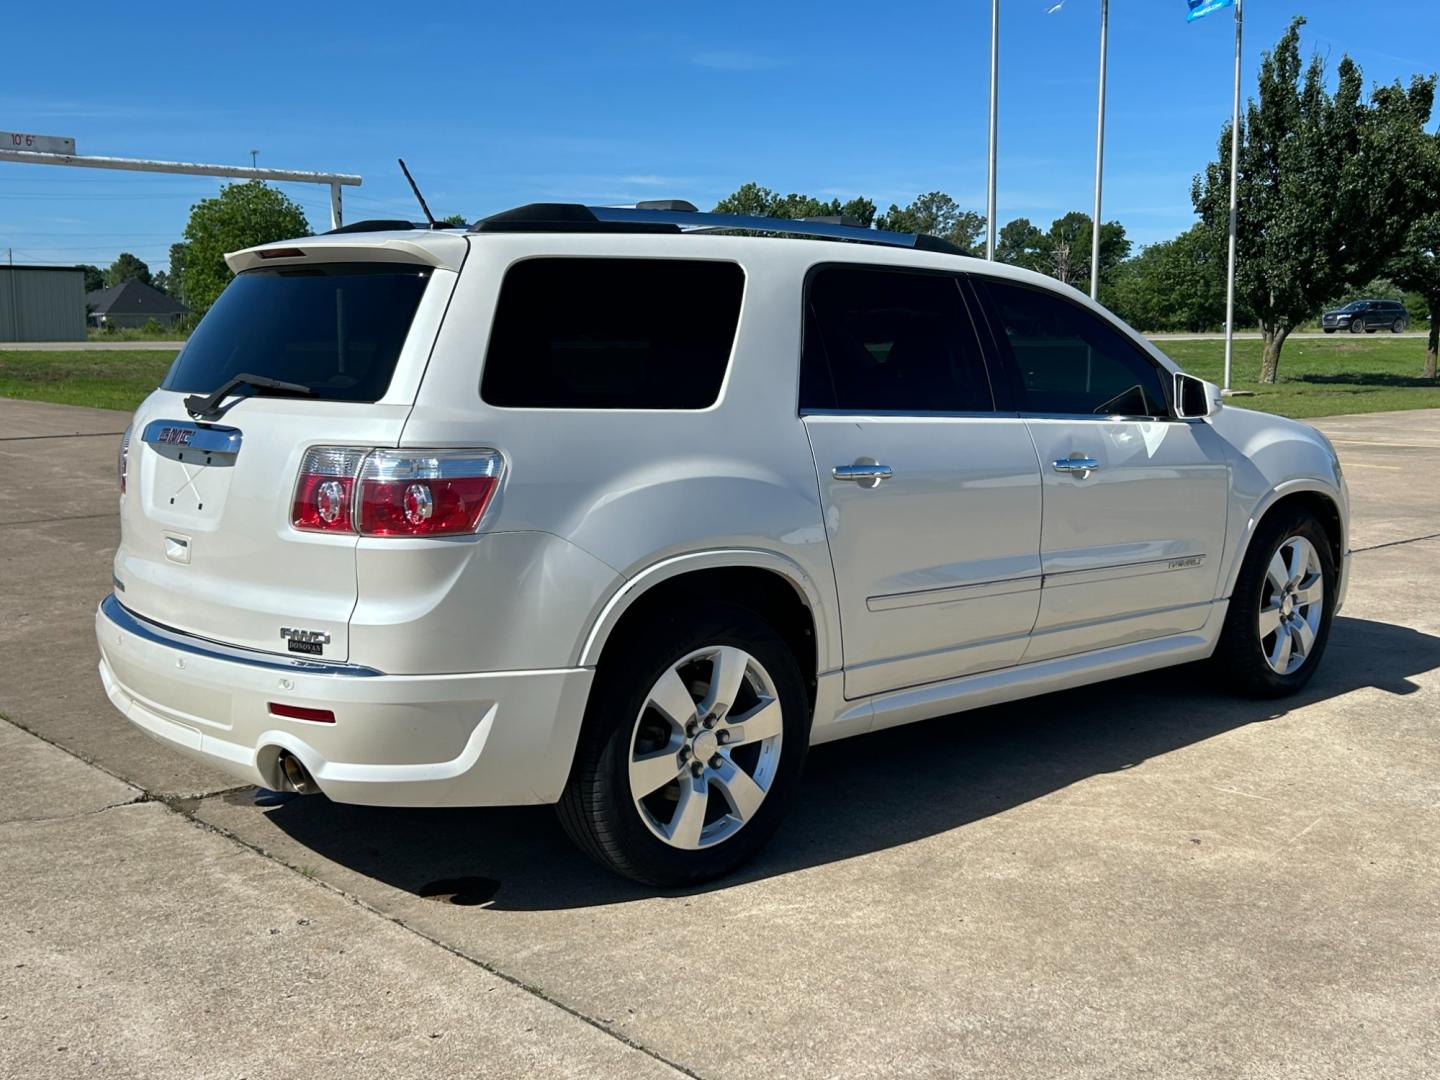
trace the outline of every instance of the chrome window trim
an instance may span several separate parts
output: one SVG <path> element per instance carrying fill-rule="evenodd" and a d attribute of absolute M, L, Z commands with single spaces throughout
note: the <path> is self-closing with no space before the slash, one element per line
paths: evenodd
<path fill-rule="evenodd" d="M 1072 421 L 1077 420 L 1140 423 L 1190 423 L 1204 418 L 1185 418 L 1172 415 L 1160 416 L 1117 414 L 1021 412 L 1017 414 L 1023 419 Z"/>
<path fill-rule="evenodd" d="M 870 417 L 887 419 L 911 417 L 920 418 L 955 419 L 1016 419 L 1020 417 L 1014 412 L 978 411 L 952 411 L 827 409 L 808 408 L 799 410 L 802 419 L 810 416 L 856 418 Z"/>
<path fill-rule="evenodd" d="M 126 608 L 112 592 L 100 603 L 100 612 L 117 628 L 149 642 L 207 658 L 302 674 L 360 677 L 383 676 L 382 672 L 366 666 L 291 658 L 219 643 L 164 626 L 137 615 Z"/>

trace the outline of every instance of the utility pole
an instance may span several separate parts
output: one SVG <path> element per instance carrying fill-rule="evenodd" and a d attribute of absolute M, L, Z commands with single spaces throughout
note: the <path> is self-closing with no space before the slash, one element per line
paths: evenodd
<path fill-rule="evenodd" d="M 998 32 L 999 0 L 992 0 L 992 17 L 990 63 L 989 157 L 988 170 L 987 231 L 986 258 L 993 261 L 995 257 L 997 230 L 996 216 L 997 212 L 996 195 L 998 115 Z"/>
<path fill-rule="evenodd" d="M 1226 303 L 1226 335 L 1224 357 L 1224 380 L 1222 389 L 1227 392 L 1231 389 L 1234 325 L 1234 309 L 1237 243 L 1237 195 L 1242 39 L 1242 0 L 1235 0 L 1234 11 L 1235 31 L 1234 82 L 1233 92 L 1228 251 Z"/>
<path fill-rule="evenodd" d="M 1092 300 L 1098 300 L 1100 268 L 1102 188 L 1103 158 L 1106 98 L 1108 11 L 1108 0 L 1101 0 L 1100 47 L 1094 194 L 1094 211 L 1092 219 L 1092 240 L 1090 294 Z"/>
<path fill-rule="evenodd" d="M 252 158 L 252 168 L 257 167 L 258 149 L 251 149 L 249 152 Z"/>

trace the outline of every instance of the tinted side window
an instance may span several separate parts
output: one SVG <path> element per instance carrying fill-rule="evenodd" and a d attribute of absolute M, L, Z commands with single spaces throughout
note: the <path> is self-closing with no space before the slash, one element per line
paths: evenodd
<path fill-rule="evenodd" d="M 1117 330 L 1086 310 L 1044 290 L 992 280 L 984 282 L 1002 348 L 1008 346 L 1018 378 L 1022 410 L 1040 413 L 1157 416 L 1169 415 L 1161 371 Z"/>
<path fill-rule="evenodd" d="M 975 332 L 953 276 L 855 267 L 823 267 L 812 274 L 809 282 L 800 408 L 858 411 L 965 412 L 993 410 L 993 401 Z"/>
<path fill-rule="evenodd" d="M 502 283 L 482 377 L 481 396 L 491 404 L 509 407 L 599 409 L 703 409 L 717 401 L 733 346 L 744 286 L 744 272 L 733 263 L 682 260 L 537 258 L 512 265 Z"/>

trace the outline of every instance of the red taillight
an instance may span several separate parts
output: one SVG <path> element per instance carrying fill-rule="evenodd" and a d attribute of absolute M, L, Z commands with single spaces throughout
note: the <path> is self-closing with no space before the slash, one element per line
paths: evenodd
<path fill-rule="evenodd" d="M 335 723 L 335 716 L 332 710 L 317 709 L 271 702 L 267 704 L 269 712 L 275 716 L 321 723 Z"/>
<path fill-rule="evenodd" d="M 126 493 L 127 487 L 128 459 L 128 450 L 131 438 L 132 427 L 128 424 L 122 436 L 117 455 L 117 477 L 119 490 L 122 495 Z"/>
<path fill-rule="evenodd" d="M 293 501 L 291 519 L 296 528 L 315 531 L 359 532 L 363 535 L 425 537 L 474 533 L 498 485 L 504 462 L 498 451 L 487 449 L 441 450 L 372 450 L 318 447 L 307 451 Z"/>
<path fill-rule="evenodd" d="M 316 447 L 306 452 L 292 502 L 291 522 L 296 528 L 309 531 L 353 532 L 353 501 L 356 476 L 367 451 L 358 448 Z"/>

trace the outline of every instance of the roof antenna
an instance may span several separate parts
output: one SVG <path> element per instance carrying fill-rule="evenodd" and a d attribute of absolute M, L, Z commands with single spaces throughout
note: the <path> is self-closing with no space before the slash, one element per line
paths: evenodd
<path fill-rule="evenodd" d="M 409 171 L 403 159 L 396 158 L 428 222 L 431 229 L 439 228 L 426 203 L 424 198 Z"/>

